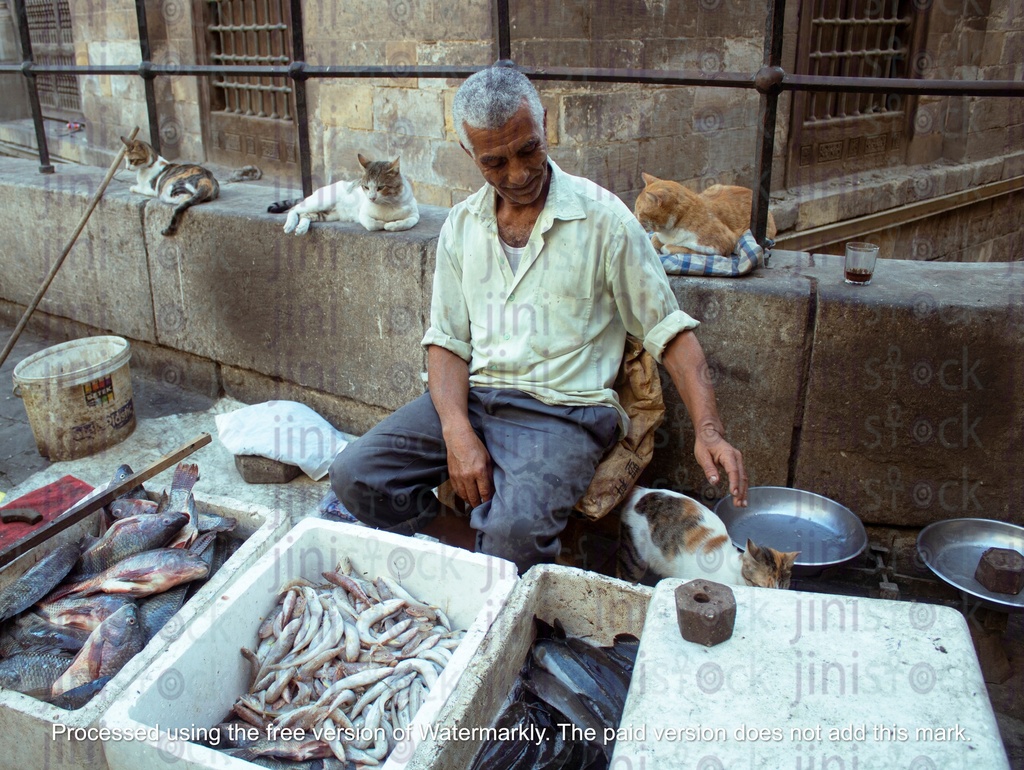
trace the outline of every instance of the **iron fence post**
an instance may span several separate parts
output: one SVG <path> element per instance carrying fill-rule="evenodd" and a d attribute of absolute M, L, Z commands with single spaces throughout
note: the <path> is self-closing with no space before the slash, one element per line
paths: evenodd
<path fill-rule="evenodd" d="M 145 0 L 136 0 L 135 4 L 142 61 L 139 66 L 139 75 L 143 78 L 148 115 L 150 143 L 157 154 L 162 154 L 154 81 L 156 74 L 151 68 L 151 50 L 145 6 Z"/>
<path fill-rule="evenodd" d="M 511 60 L 510 21 L 508 0 L 493 0 L 492 9 L 492 23 L 497 54 L 496 59 L 501 60 Z"/>
<path fill-rule="evenodd" d="M 24 0 L 14 0 L 14 6 L 17 19 L 22 50 L 23 62 L 20 69 L 27 79 L 30 104 L 38 148 L 40 166 L 38 171 L 45 174 L 52 174 L 55 170 L 50 160 L 41 107 L 39 100 L 36 77 L 32 70 L 32 48 L 27 13 Z"/>
<path fill-rule="evenodd" d="M 313 193 L 312 180 L 308 112 L 306 98 L 306 84 L 304 40 L 301 0 L 291 0 L 292 43 L 293 59 L 288 74 L 294 85 L 300 168 L 302 179 L 303 196 L 307 197 Z"/>
<path fill-rule="evenodd" d="M 752 203 L 751 224 L 753 235 L 760 245 L 765 246 L 771 183 L 778 98 L 785 74 L 781 67 L 781 60 L 784 24 L 785 0 L 768 0 L 768 12 L 765 25 L 764 64 L 755 76 L 755 86 L 760 94 L 759 117 L 757 128 L 754 195 Z"/>

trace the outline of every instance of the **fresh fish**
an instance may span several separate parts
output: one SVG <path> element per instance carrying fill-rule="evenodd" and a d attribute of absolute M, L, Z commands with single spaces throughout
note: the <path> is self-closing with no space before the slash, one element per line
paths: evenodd
<path fill-rule="evenodd" d="M 110 674 L 99 678 L 68 691 L 50 701 L 52 705 L 67 710 L 77 710 L 87 703 L 113 678 Z"/>
<path fill-rule="evenodd" d="M 36 611 L 45 619 L 55 625 L 80 629 L 90 633 L 104 620 L 123 606 L 134 601 L 129 596 L 100 594 L 95 596 L 62 598 L 54 601 L 45 600 L 36 605 Z"/>
<path fill-rule="evenodd" d="M 53 683 L 68 669 L 73 657 L 51 653 L 20 653 L 0 661 L 0 689 L 14 690 L 36 698 L 48 698 Z"/>
<path fill-rule="evenodd" d="M 157 515 L 133 516 L 116 520 L 101 539 L 84 553 L 76 566 L 74 575 L 80 578 L 95 575 L 129 557 L 143 552 L 162 547 L 169 543 L 189 520 L 188 514 L 177 512 L 167 512 Z"/>
<path fill-rule="evenodd" d="M 589 672 L 567 646 L 550 639 L 542 639 L 535 642 L 531 654 L 533 662 L 558 679 L 568 688 L 575 692 L 603 723 L 614 727 L 618 725 L 625 700 L 616 701 Z"/>
<path fill-rule="evenodd" d="M 51 694 L 54 698 L 94 680 L 102 677 L 115 675 L 132 657 L 142 650 L 145 643 L 144 635 L 138 620 L 136 606 L 126 605 L 101 623 L 99 627 L 91 634 L 85 645 L 68 668 L 53 685 Z"/>
<path fill-rule="evenodd" d="M 63 586 L 50 596 L 55 600 L 71 594 L 88 595 L 99 593 L 119 593 L 137 597 L 146 596 L 168 590 L 176 585 L 208 576 L 209 566 L 198 556 L 184 549 L 164 548 L 149 551 L 129 557 L 89 579 Z"/>
<path fill-rule="evenodd" d="M 224 517 L 213 514 L 203 513 L 199 513 L 197 519 L 197 527 L 200 533 L 213 532 L 231 532 L 237 525 L 237 520 L 231 517 Z"/>
<path fill-rule="evenodd" d="M 198 465 L 190 463 L 179 463 L 174 472 L 170 491 L 168 495 L 162 498 L 158 507 L 158 512 L 171 511 L 185 511 L 188 498 L 195 484 L 200 478 Z"/>
<path fill-rule="evenodd" d="M 134 474 L 134 472 L 128 464 L 122 464 L 115 472 L 111 481 L 107 489 L 113 488 Z M 140 484 L 135 487 L 123 493 L 117 497 L 118 500 L 125 499 L 148 499 L 145 489 Z"/>
<path fill-rule="evenodd" d="M 155 637 L 166 624 L 180 609 L 184 603 L 188 586 L 181 585 L 166 591 L 152 596 L 139 603 L 139 619 L 142 626 L 147 643 Z"/>
<path fill-rule="evenodd" d="M 33 612 L 26 612 L 9 622 L 0 638 L 0 656 L 7 657 L 18 652 L 49 652 L 64 651 L 77 652 L 88 638 L 89 632 L 82 630 L 53 624 Z"/>
<path fill-rule="evenodd" d="M 624 706 L 628 692 L 631 677 L 625 668 L 618 662 L 609 657 L 603 649 L 587 643 L 577 638 L 571 637 L 566 639 L 565 643 L 569 650 L 579 661 L 588 673 L 613 699 L 619 706 L 620 711 Z"/>
<path fill-rule="evenodd" d="M 111 515 L 116 519 L 120 519 L 135 516 L 157 513 L 158 503 L 149 500 L 137 499 L 132 499 L 119 499 L 112 502 L 109 507 Z"/>
<path fill-rule="evenodd" d="M 538 667 L 531 667 L 528 673 L 523 679 L 524 684 L 533 694 L 559 711 L 575 725 L 582 730 L 594 730 L 594 735 L 603 735 L 603 731 L 607 724 L 597 717 L 585 701 L 585 696 L 581 697 L 556 677 Z M 617 723 L 609 726 L 617 727 Z"/>
<path fill-rule="evenodd" d="M 66 544 L 55 549 L 0 592 L 0 622 L 12 617 L 21 612 L 45 596 L 67 575 L 78 558 L 78 547 L 73 544 Z"/>

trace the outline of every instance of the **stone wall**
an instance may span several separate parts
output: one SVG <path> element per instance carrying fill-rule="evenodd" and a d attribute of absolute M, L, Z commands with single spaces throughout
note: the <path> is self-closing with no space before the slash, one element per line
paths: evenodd
<path fill-rule="evenodd" d="M 553 155 L 567 171 L 590 177 L 632 203 L 643 171 L 685 182 L 698 189 L 716 182 L 751 184 L 758 102 L 754 91 L 718 88 L 678 88 L 545 82 L 539 86 L 548 112 L 548 131 Z M 702 71 L 710 78 L 720 71 L 753 72 L 761 65 L 764 5 L 746 0 L 703 0 L 694 8 L 675 2 L 545 2 L 522 0 L 510 4 L 514 59 L 525 66 L 585 66 Z M 446 207 L 466 197 L 479 183 L 470 161 L 460 150 L 450 122 L 450 102 L 459 81 L 405 78 L 309 81 L 314 180 L 318 185 L 357 173 L 355 154 L 401 156 L 421 202 Z M 398 75 L 415 64 L 483 65 L 495 58 L 490 2 L 391 1 L 377 4 L 311 2 L 303 5 L 307 61 L 313 64 L 390 65 Z M 972 80 L 1024 77 L 1024 11 L 1015 0 L 970 0 L 962 4 L 936 0 L 930 7 L 923 52 L 912 62 L 915 76 Z M 1020 99 L 920 97 L 907 132 L 909 163 L 965 163 L 1011 155 L 1024 145 L 1024 107 Z M 138 123 L 148 133 L 141 80 L 133 76 L 82 76 L 88 145 L 68 150 L 77 159 L 102 165 L 102 154 L 117 150 L 117 137 Z M 136 63 L 140 57 L 132 0 L 70 0 L 78 63 Z M 161 135 L 166 157 L 202 160 L 205 156 L 199 85 L 194 77 L 170 76 L 156 79 Z M 189 4 L 180 0 L 149 0 L 147 10 L 155 62 L 163 64 L 196 63 L 196 32 Z M 826 183 L 785 191 L 790 96 L 784 94 L 780 106 L 773 180 L 778 206 L 811 198 L 834 200 L 839 194 Z M 794 70 L 800 3 L 788 5 L 783 67 Z M 850 217 L 867 197 L 846 191 L 853 204 L 831 203 L 834 222 Z M 897 179 L 910 169 L 885 169 L 883 173 Z M 295 185 L 296 179 L 276 176 L 278 186 Z M 806 217 L 791 222 L 796 229 L 807 228 Z"/>
<path fill-rule="evenodd" d="M 856 511 L 868 524 L 917 526 L 940 519 L 967 515 L 1024 522 L 1024 483 L 1019 472 L 1024 396 L 1020 361 L 1024 359 L 1024 269 L 1020 263 L 955 265 L 889 260 L 881 264 L 872 286 L 856 289 L 841 283 L 841 257 L 776 251 L 770 267 L 741 280 L 674 278 L 670 282 L 682 306 L 703 321 L 699 332 L 730 438 L 744 453 L 753 485 L 793 485 L 832 497 Z M 306 237 L 284 236 L 281 217 L 266 214 L 264 190 L 245 184 L 223 185 L 221 199 L 190 209 L 176 238 L 160 236 L 170 208 L 128 193 L 128 182 L 115 179 L 59 274 L 35 319 L 71 337 L 114 332 L 132 340 L 134 366 L 148 369 L 166 381 L 251 402 L 284 397 L 307 403 L 344 431 L 360 434 L 422 390 L 423 351 L 419 345 L 428 314 L 435 242 L 446 211 L 425 205 L 419 226 L 402 233 L 366 233 L 358 225 L 316 224 Z M 37 175 L 35 161 L 0 160 L 0 207 L 9 214 L 0 232 L 0 313 L 13 322 L 34 293 L 102 176 L 102 170 L 60 167 L 54 176 Z M 678 398 L 668 390 L 666 419 L 646 481 L 712 497 L 692 456 L 693 429 Z"/>

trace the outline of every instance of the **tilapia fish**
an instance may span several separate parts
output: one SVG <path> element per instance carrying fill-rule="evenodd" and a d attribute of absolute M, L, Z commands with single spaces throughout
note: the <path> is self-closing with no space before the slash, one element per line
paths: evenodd
<path fill-rule="evenodd" d="M 182 512 L 167 512 L 157 515 L 146 515 L 129 517 L 115 521 L 100 540 L 83 553 L 75 569 L 75 576 L 93 576 L 133 555 L 165 546 L 181 529 L 189 520 L 189 516 Z"/>
<path fill-rule="evenodd" d="M 73 544 L 66 544 L 55 549 L 0 592 L 0 622 L 12 617 L 21 612 L 45 596 L 67 575 L 78 558 L 78 547 Z"/>
<path fill-rule="evenodd" d="M 91 632 L 104 620 L 126 604 L 134 602 L 130 596 L 114 594 L 99 594 L 94 596 L 61 598 L 53 601 L 45 600 L 36 606 L 36 610 L 43 618 L 56 625 L 76 628 Z"/>
<path fill-rule="evenodd" d="M 82 649 L 68 668 L 53 684 L 51 694 L 55 698 L 102 677 L 115 675 L 134 655 L 141 651 L 145 644 L 144 634 L 138 620 L 136 606 L 126 605 L 104 621 L 89 637 Z"/>
<path fill-rule="evenodd" d="M 110 504 L 109 509 L 112 516 L 116 519 L 120 519 L 134 516 L 155 514 L 158 507 L 158 503 L 145 499 L 134 499 L 117 499 Z"/>
<path fill-rule="evenodd" d="M 109 675 L 97 679 L 70 690 L 51 700 L 52 705 L 68 710 L 74 710 L 82 707 L 113 678 Z"/>
<path fill-rule="evenodd" d="M 186 500 L 185 513 L 195 517 L 195 523 L 199 533 L 214 532 L 231 532 L 237 525 L 237 520 L 229 517 L 195 511 L 194 497 Z M 121 519 L 133 516 L 147 515 L 156 513 L 159 507 L 158 503 L 148 500 L 139 499 L 123 500 L 119 499 L 111 503 L 109 510 L 114 519 Z"/>
<path fill-rule="evenodd" d="M 20 653 L 0 661 L 0 689 L 11 689 L 36 698 L 48 698 L 54 683 L 67 669 L 73 660 L 70 656 L 51 653 Z"/>
<path fill-rule="evenodd" d="M 188 463 L 179 463 L 175 470 L 169 495 L 160 502 L 157 512 L 161 513 L 170 511 L 187 513 L 190 519 L 168 545 L 172 548 L 186 548 L 192 544 L 198 534 L 194 499 L 192 495 L 192 488 L 199 479 L 199 470 L 197 465 Z"/>
<path fill-rule="evenodd" d="M 112 593 L 125 594 L 136 597 L 146 596 L 168 590 L 179 584 L 206 577 L 209 573 L 209 566 L 201 557 L 186 550 L 175 548 L 160 548 L 129 557 L 89 579 L 64 586 L 51 594 L 51 599 L 55 600 L 71 594 L 86 596 L 97 593 Z"/>
<path fill-rule="evenodd" d="M 66 651 L 77 652 L 89 636 L 89 632 L 79 629 L 54 624 L 32 612 L 25 612 L 6 624 L 0 635 L 0 657 L 7 657 L 22 652 L 43 652 Z"/>

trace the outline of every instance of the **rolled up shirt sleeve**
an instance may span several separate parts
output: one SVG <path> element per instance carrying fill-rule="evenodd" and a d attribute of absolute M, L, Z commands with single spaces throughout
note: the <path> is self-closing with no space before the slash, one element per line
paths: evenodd
<path fill-rule="evenodd" d="M 440 232 L 436 254 L 429 326 L 421 342 L 424 347 L 435 345 L 446 349 L 468 362 L 472 359 L 469 312 L 462 288 L 463 273 L 460 255 L 455 251 L 450 221 L 446 221 Z"/>
<path fill-rule="evenodd" d="M 612 284 L 617 306 L 627 332 L 643 340 L 644 348 L 660 363 L 666 347 L 677 334 L 699 327 L 699 322 L 681 310 L 669 284 L 666 274 L 654 249 L 638 222 L 624 221 L 612 240 L 612 246 L 606 253 L 606 270 Z"/>

